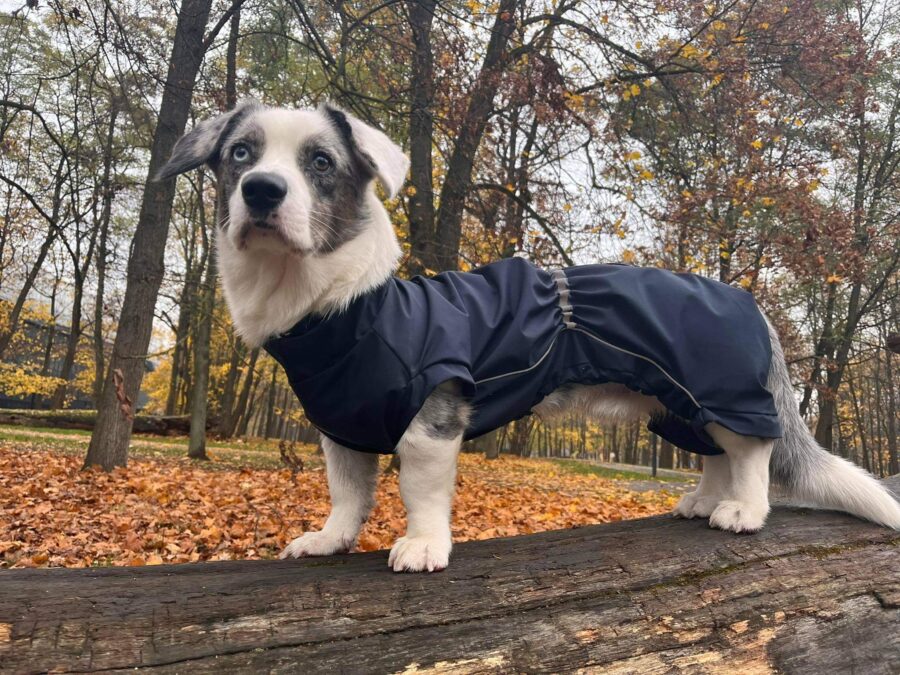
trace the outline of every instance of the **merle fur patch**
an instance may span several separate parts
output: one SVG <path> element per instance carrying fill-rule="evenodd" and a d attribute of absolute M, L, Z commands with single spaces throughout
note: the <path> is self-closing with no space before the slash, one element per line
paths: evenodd
<path fill-rule="evenodd" d="M 446 383 L 433 391 L 425 401 L 416 418 L 424 427 L 427 435 L 433 438 L 443 440 L 451 440 L 462 435 L 468 423 L 470 408 L 468 403 L 460 393 L 457 383 Z"/>
<path fill-rule="evenodd" d="M 341 142 L 336 148 L 333 141 L 320 138 L 309 139 L 301 148 L 299 160 L 309 183 L 314 188 L 314 200 L 310 213 L 310 222 L 319 251 L 325 253 L 332 251 L 354 238 L 361 232 L 365 218 L 365 197 L 368 187 L 375 175 L 371 160 L 359 148 L 353 138 L 352 130 L 343 112 L 325 106 L 324 111 Z M 317 152 L 324 152 L 335 160 L 333 170 L 327 173 L 317 172 L 313 166 L 313 160 Z"/>
<path fill-rule="evenodd" d="M 228 201 L 239 183 L 242 175 L 252 169 L 262 156 L 265 150 L 265 135 L 262 129 L 250 119 L 242 118 L 233 125 L 232 129 L 222 135 L 218 148 L 215 167 L 218 184 L 217 188 L 219 219 L 223 229 L 227 229 L 228 219 Z M 233 149 L 238 143 L 246 146 L 251 155 L 250 160 L 239 164 L 232 160 L 231 155 Z M 244 128 L 239 128 L 237 123 L 247 120 Z"/>
<path fill-rule="evenodd" d="M 156 180 L 164 180 L 199 167 L 206 163 L 214 163 L 219 154 L 222 142 L 228 135 L 250 112 L 259 106 L 253 101 L 241 102 L 231 111 L 200 123 L 176 142 L 170 159 L 156 174 Z"/>

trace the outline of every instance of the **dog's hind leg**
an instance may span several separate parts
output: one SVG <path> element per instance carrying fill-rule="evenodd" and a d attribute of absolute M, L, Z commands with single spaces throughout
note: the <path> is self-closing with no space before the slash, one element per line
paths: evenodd
<path fill-rule="evenodd" d="M 731 481 L 730 460 L 726 454 L 705 456 L 703 460 L 703 470 L 700 481 L 696 490 L 683 496 L 673 511 L 675 515 L 685 518 L 704 518 L 709 517 L 728 492 Z"/>
<path fill-rule="evenodd" d="M 280 558 L 330 555 L 349 551 L 355 544 L 360 528 L 366 520 L 374 504 L 374 494 L 378 469 L 378 455 L 354 451 L 323 437 L 322 446 L 326 461 L 327 476 L 332 507 L 330 515 L 321 531 L 305 533 L 291 542 L 281 554 Z"/>
<path fill-rule="evenodd" d="M 396 541 L 390 552 L 388 564 L 396 571 L 438 571 L 447 567 L 452 546 L 450 523 L 452 503 L 455 487 L 457 459 L 468 417 L 468 404 L 452 390 L 438 389 L 429 398 L 405 433 L 397 448 L 400 459 L 399 492 L 407 511 L 407 534 Z"/>
<path fill-rule="evenodd" d="M 768 490 L 769 480 L 769 464 L 774 440 L 740 435 L 716 424 L 708 424 L 706 430 L 719 446 L 724 449 L 729 462 L 730 481 L 722 499 L 711 513 L 709 522 L 711 527 L 736 532 L 756 532 L 764 526 L 769 510 Z"/>

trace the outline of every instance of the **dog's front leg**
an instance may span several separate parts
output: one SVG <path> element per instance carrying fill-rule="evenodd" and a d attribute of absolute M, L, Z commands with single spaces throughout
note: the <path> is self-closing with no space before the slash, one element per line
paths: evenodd
<path fill-rule="evenodd" d="M 389 554 L 389 564 L 394 571 L 438 571 L 447 567 L 452 546 L 450 523 L 452 503 L 455 487 L 457 460 L 469 411 L 468 404 L 458 396 L 455 386 L 447 384 L 435 391 L 426 402 L 404 435 L 397 449 L 400 459 L 400 493 L 407 511 L 407 534 L 396 541 Z"/>
<path fill-rule="evenodd" d="M 349 551 L 355 544 L 359 532 L 374 504 L 374 495 L 378 470 L 378 455 L 355 451 L 337 444 L 324 436 L 322 442 L 326 463 L 327 475 L 332 506 L 331 512 L 321 531 L 306 533 L 292 541 L 281 553 L 280 558 L 329 555 Z"/>
<path fill-rule="evenodd" d="M 455 488 L 456 464 L 462 436 L 451 439 L 437 439 L 407 432 L 398 449 L 400 456 L 400 494 L 407 511 L 407 534 L 396 541 L 390 552 L 389 565 L 396 571 L 438 571 L 447 567 L 452 546 L 450 524 L 452 500 Z"/>

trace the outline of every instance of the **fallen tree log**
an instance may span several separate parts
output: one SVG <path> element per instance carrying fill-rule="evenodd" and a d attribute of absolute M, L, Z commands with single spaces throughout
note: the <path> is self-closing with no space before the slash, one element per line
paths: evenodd
<path fill-rule="evenodd" d="M 0 425 L 85 430 L 93 430 L 96 418 L 96 410 L 30 410 L 0 409 Z M 190 419 L 189 415 L 165 416 L 139 414 L 134 416 L 133 431 L 139 433 L 168 436 L 190 434 Z M 209 432 L 219 422 L 216 418 L 208 417 L 206 427 Z"/>
<path fill-rule="evenodd" d="M 668 516 L 456 546 L 450 570 L 432 575 L 393 574 L 387 569 L 385 552 L 292 561 L 240 561 L 171 566 L 77 570 L 13 570 L 0 572 L 0 672 L 87 671 L 154 667 L 167 672 L 243 671 L 340 672 L 556 672 L 583 669 L 617 673 L 715 672 L 900 673 L 900 534 L 840 514 L 777 506 L 762 534 L 738 536 L 709 529 L 705 522 L 678 520 Z"/>

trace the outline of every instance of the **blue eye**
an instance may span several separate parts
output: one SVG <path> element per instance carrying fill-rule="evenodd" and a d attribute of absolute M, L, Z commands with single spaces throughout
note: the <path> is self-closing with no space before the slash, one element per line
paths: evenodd
<path fill-rule="evenodd" d="M 245 145 L 239 144 L 233 148 L 231 153 L 232 157 L 236 162 L 241 163 L 248 161 L 250 158 L 250 153 L 248 149 Z"/>

